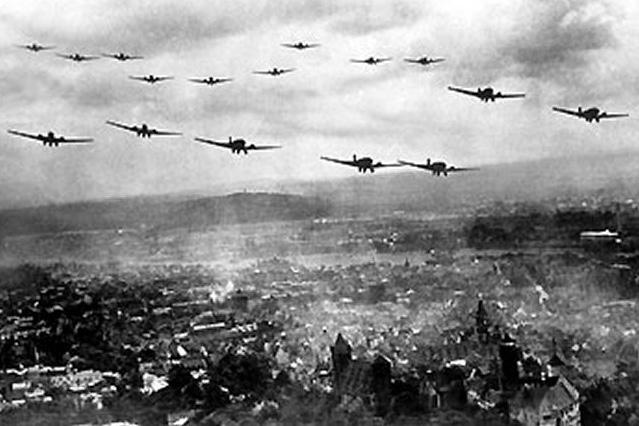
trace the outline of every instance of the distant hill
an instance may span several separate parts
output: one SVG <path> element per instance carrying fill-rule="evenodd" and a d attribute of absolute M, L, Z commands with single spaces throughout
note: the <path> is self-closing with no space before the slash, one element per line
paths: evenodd
<path fill-rule="evenodd" d="M 193 198 L 171 197 L 142 197 L 53 205 L 0 211 L 0 236 L 17 235 L 125 228 L 198 228 L 221 224 L 246 223 L 305 219 L 329 215 L 329 205 L 320 199 L 287 194 L 267 193 L 235 193 L 225 196 Z"/>
<path fill-rule="evenodd" d="M 534 202 L 557 198 L 589 198 L 623 200 L 630 198 L 639 199 L 639 153 L 600 157 L 592 156 L 543 160 L 486 166 L 475 172 L 451 174 L 447 177 L 435 177 L 424 171 L 406 168 L 400 173 L 389 173 L 382 170 L 372 175 L 356 175 L 346 179 L 318 182 L 302 182 L 282 186 L 287 190 L 305 195 L 326 198 L 332 202 L 335 214 L 347 213 L 409 211 L 440 213 L 451 213 L 458 209 L 475 208 L 501 201 L 515 201 Z"/>
<path fill-rule="evenodd" d="M 639 153 L 544 160 L 487 166 L 476 172 L 460 173 L 438 178 L 419 170 L 407 168 L 398 173 L 380 171 L 374 174 L 361 175 L 354 172 L 352 178 L 312 181 L 259 181 L 242 183 L 263 192 L 234 193 L 224 196 L 204 194 L 174 194 L 163 196 L 149 196 L 44 206 L 0 211 L 0 235 L 13 235 L 81 230 L 127 228 L 173 228 L 188 227 L 195 228 L 224 224 L 303 219 L 321 216 L 370 215 L 398 211 L 441 214 L 467 212 L 502 201 L 541 201 L 556 198 L 625 200 L 629 198 L 639 199 Z"/>

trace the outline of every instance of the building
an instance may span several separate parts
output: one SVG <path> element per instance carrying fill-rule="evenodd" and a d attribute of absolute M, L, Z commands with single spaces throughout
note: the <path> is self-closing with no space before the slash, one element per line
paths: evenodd
<path fill-rule="evenodd" d="M 510 402 L 510 417 L 524 425 L 537 426 L 579 426 L 581 423 L 579 405 L 579 393 L 573 385 L 563 376 L 550 378 L 539 385 L 524 386 Z"/>

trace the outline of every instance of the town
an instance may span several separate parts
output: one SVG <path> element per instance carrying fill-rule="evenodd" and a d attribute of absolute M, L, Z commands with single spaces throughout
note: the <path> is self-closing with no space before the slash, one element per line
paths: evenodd
<path fill-rule="evenodd" d="M 404 239 L 401 225 L 376 244 L 378 227 L 349 223 L 350 230 L 336 249 L 351 253 L 367 240 L 380 253 L 376 260 L 342 263 L 339 257 L 327 264 L 299 263 L 278 256 L 251 261 L 226 269 L 204 263 L 73 263 L 28 264 L 2 269 L 0 369 L 1 414 L 8 423 L 33 424 L 46 413 L 47 424 L 107 424 L 118 421 L 141 425 L 252 424 L 405 424 L 414 421 L 432 424 L 631 424 L 638 420 L 639 339 L 636 301 L 618 298 L 626 290 L 627 272 L 610 267 L 599 253 L 550 247 L 531 254 L 525 247 L 520 250 L 467 250 L 448 243 L 434 244 L 430 251 L 415 252 L 415 246 L 434 243 Z M 453 241 L 444 221 L 438 236 Z M 313 222 L 312 229 L 336 226 L 329 222 Z"/>

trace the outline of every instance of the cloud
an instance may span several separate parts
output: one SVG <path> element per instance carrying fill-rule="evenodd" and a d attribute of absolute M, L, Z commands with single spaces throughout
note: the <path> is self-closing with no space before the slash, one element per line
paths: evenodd
<path fill-rule="evenodd" d="M 386 1 L 384 2 L 368 2 L 352 3 L 351 7 L 343 9 L 341 16 L 333 20 L 330 27 L 338 32 L 349 35 L 362 35 L 374 32 L 377 32 L 398 27 L 409 27 L 420 21 L 423 17 L 425 3 L 418 6 L 417 4 L 404 1 Z"/>
<path fill-rule="evenodd" d="M 8 41 L 0 50 L 0 93 L 5 101 L 0 109 L 7 128 L 95 136 L 97 144 L 81 149 L 45 150 L 30 144 L 0 145 L 0 155 L 18 156 L 26 167 L 3 182 L 7 190 L 0 186 L 0 200 L 10 192 L 12 178 L 26 194 L 28 187 L 68 199 L 160 190 L 155 181 L 161 178 L 169 192 L 206 185 L 207 179 L 226 183 L 247 172 L 254 179 L 321 178 L 339 175 L 341 168 L 315 167 L 318 155 L 349 155 L 353 152 L 393 158 L 400 155 L 437 156 L 459 164 L 508 161 L 578 151 L 587 143 L 604 151 L 604 141 L 631 139 L 634 127 L 632 119 L 592 127 L 551 113 L 550 105 L 574 106 L 591 102 L 614 112 L 632 112 L 639 72 L 635 24 L 639 8 L 613 6 L 613 0 L 481 0 L 412 1 L 358 0 L 281 0 L 208 0 L 180 2 L 169 0 L 124 0 L 115 7 L 113 0 L 66 0 L 62 3 L 30 0 L 7 0 L 0 12 L 0 30 Z M 122 63 L 105 59 L 84 65 L 64 61 L 45 51 L 35 55 L 9 45 L 33 41 L 58 45 L 60 51 L 95 53 L 120 50 L 146 56 L 144 61 Z M 259 143 L 278 143 L 286 148 L 272 156 L 234 157 L 192 142 L 193 135 L 223 140 L 230 135 Z M 490 85 L 501 91 L 527 91 L 526 100 L 486 104 L 445 90 L 449 84 L 471 87 Z M 104 125 L 106 118 L 131 124 L 145 122 L 154 127 L 184 132 L 184 137 L 137 144 L 135 136 Z M 152 87 L 128 80 L 127 75 L 174 75 L 176 80 Z M 185 79 L 209 75 L 235 78 L 231 84 L 210 87 L 191 84 Z M 447 61 L 429 69 L 403 63 L 402 57 L 443 56 Z M 275 67 L 296 67 L 296 72 L 277 78 L 254 76 L 252 70 Z M 391 55 L 394 61 L 374 67 L 349 63 L 350 58 Z M 282 48 L 279 43 L 299 40 L 321 43 L 321 47 L 301 52 Z M 67 187 L 78 175 L 66 170 L 78 170 L 85 184 L 72 193 Z"/>
<path fill-rule="evenodd" d="M 571 85 L 579 84 L 575 77 L 579 78 L 590 69 L 589 64 L 596 58 L 590 55 L 603 49 L 616 47 L 617 42 L 614 32 L 615 19 L 608 4 L 597 0 L 576 0 L 564 1 L 543 0 L 532 2 L 526 7 L 521 7 L 521 13 L 514 19 L 518 23 L 513 33 L 497 52 L 513 62 L 513 67 L 508 70 L 516 76 L 564 83 Z"/>

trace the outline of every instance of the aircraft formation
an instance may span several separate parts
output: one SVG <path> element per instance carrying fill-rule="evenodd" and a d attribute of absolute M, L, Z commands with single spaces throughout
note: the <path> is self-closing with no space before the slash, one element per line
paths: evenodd
<path fill-rule="evenodd" d="M 319 159 L 326 161 L 355 168 L 361 173 L 374 173 L 377 169 L 408 166 L 429 172 L 434 176 L 447 176 L 451 173 L 480 170 L 473 167 L 458 167 L 449 165 L 443 161 L 432 161 L 429 157 L 424 164 L 399 159 L 394 163 L 387 163 L 376 161 L 369 157 L 359 157 L 355 154 L 350 161 L 323 156 Z M 195 136 L 194 141 L 230 150 L 232 154 L 247 154 L 251 151 L 273 150 L 283 147 L 279 145 L 256 145 L 241 138 L 229 137 L 227 142 L 219 141 Z M 70 137 L 59 136 L 50 131 L 45 134 L 36 134 L 10 129 L 9 134 L 38 141 L 50 147 L 68 144 L 93 143 L 93 139 L 89 137 Z M 465 95 L 474 97 L 485 103 L 494 102 L 499 99 L 518 99 L 525 97 L 525 93 L 504 93 L 491 87 L 479 88 L 475 90 L 452 86 L 448 86 L 448 90 Z M 596 122 L 605 119 L 628 117 L 626 113 L 608 113 L 596 107 L 584 109 L 580 106 L 575 110 L 559 107 L 552 107 L 553 111 L 573 116 L 584 120 L 589 123 Z M 131 125 L 107 119 L 106 124 L 115 128 L 135 133 L 138 137 L 149 139 L 153 136 L 182 136 L 180 132 L 155 129 L 144 123 Z M 144 60 L 143 56 L 120 52 L 97 55 L 89 55 L 76 53 L 54 53 L 58 57 L 78 63 L 97 60 L 103 57 L 123 62 L 135 60 Z M 209 76 L 200 78 L 188 78 L 188 82 L 211 86 L 232 82 L 234 78 Z M 174 80 L 174 76 L 160 76 L 149 74 L 140 76 L 130 75 L 129 79 L 152 85 L 162 82 Z M 445 58 L 423 56 L 415 58 L 404 58 L 404 62 L 425 67 L 443 62 Z M 350 59 L 350 63 L 355 63 L 375 66 L 393 60 L 392 57 L 371 57 Z M 296 68 L 274 68 L 263 70 L 254 70 L 253 74 L 276 77 L 296 71 Z M 293 43 L 281 43 L 282 47 L 301 51 L 320 47 L 320 43 L 308 43 L 300 41 Z M 56 49 L 55 46 L 33 43 L 15 46 L 35 53 Z"/>

